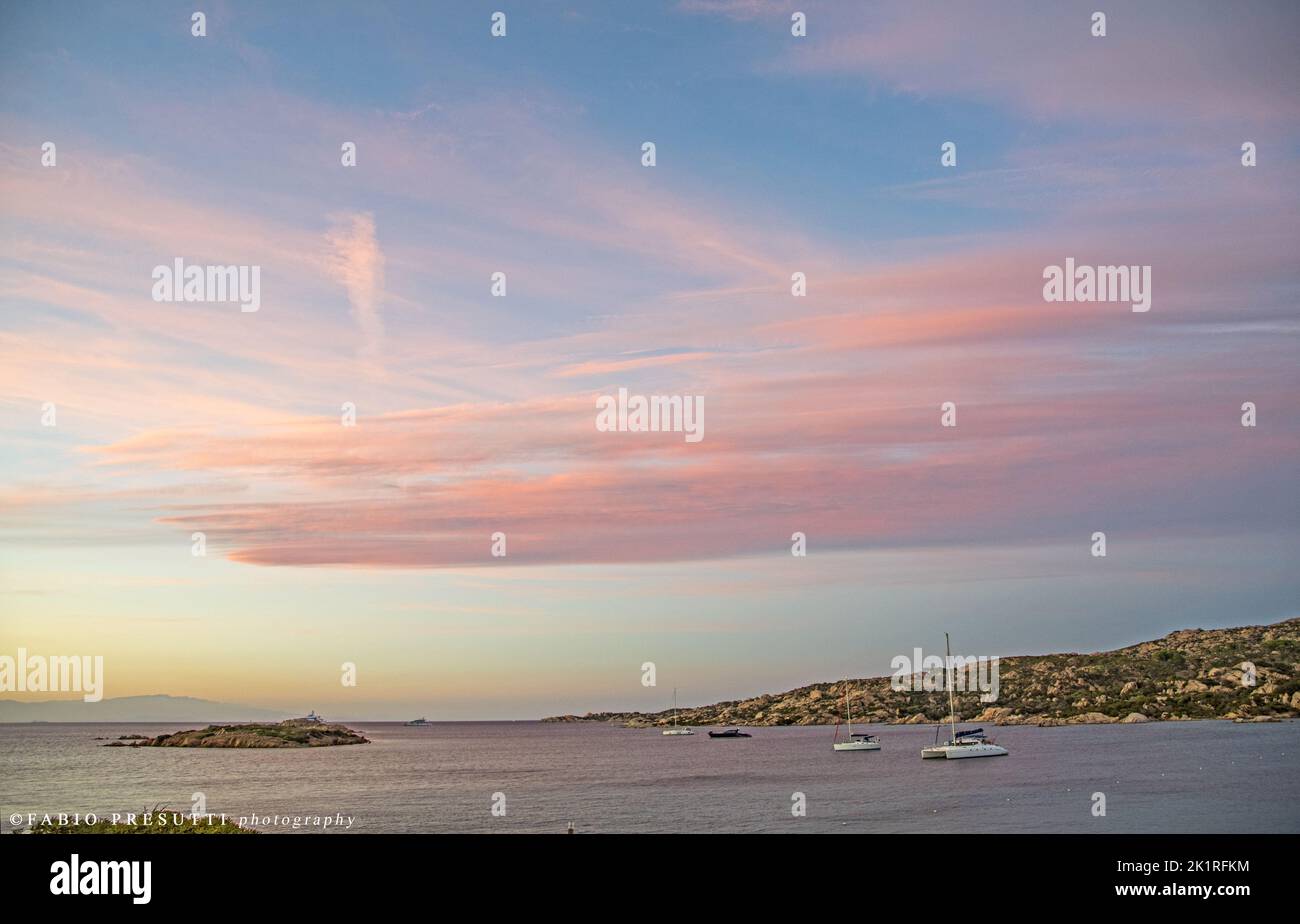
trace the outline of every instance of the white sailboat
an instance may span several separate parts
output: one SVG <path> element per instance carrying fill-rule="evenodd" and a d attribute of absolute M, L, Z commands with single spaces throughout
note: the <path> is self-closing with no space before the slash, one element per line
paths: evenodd
<path fill-rule="evenodd" d="M 693 735 L 694 733 L 690 727 L 679 727 L 677 721 L 676 688 L 673 689 L 673 727 L 662 730 L 662 735 L 667 736 L 674 736 Z"/>
<path fill-rule="evenodd" d="M 960 732 L 956 731 L 953 692 L 954 681 L 948 633 L 945 633 L 947 687 L 948 691 L 950 728 L 951 736 L 947 742 L 923 748 L 921 752 L 922 759 L 957 759 L 1005 755 L 1009 753 L 1007 749 L 997 745 L 985 736 L 982 728 Z"/>
<path fill-rule="evenodd" d="M 837 723 L 833 750 L 838 751 L 869 751 L 881 749 L 881 744 L 877 736 L 866 733 L 854 733 L 852 729 L 851 704 L 849 693 L 846 686 L 845 697 L 845 704 L 847 716 L 848 734 L 848 739 L 844 741 L 838 741 L 839 727 Z"/>

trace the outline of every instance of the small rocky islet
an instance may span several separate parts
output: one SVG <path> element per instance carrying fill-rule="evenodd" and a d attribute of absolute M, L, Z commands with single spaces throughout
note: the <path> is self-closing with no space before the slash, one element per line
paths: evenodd
<path fill-rule="evenodd" d="M 984 705 L 975 694 L 957 694 L 955 721 L 1002 725 L 1052 726 L 1220 719 L 1242 722 L 1269 722 L 1300 718 L 1300 617 L 1270 625 L 1174 631 L 1163 638 L 1108 652 L 1003 657 L 999 659 L 1000 688 L 997 702 Z M 842 718 L 846 693 L 852 700 L 854 722 L 885 724 L 931 724 L 949 721 L 948 701 L 942 692 L 894 691 L 889 676 L 819 683 L 780 693 L 677 710 L 677 722 L 684 726 L 753 726 L 832 725 Z M 656 713 L 606 712 L 550 717 L 547 722 L 604 722 L 633 728 L 664 727 L 673 723 L 672 711 Z"/>
<path fill-rule="evenodd" d="M 153 737 L 137 736 L 131 741 L 118 740 L 111 742 L 104 747 L 188 747 L 211 748 L 299 748 L 347 745 L 369 743 L 369 739 L 346 726 L 299 719 L 291 719 L 277 723 L 256 723 L 211 725 L 201 729 L 185 730 Z"/>

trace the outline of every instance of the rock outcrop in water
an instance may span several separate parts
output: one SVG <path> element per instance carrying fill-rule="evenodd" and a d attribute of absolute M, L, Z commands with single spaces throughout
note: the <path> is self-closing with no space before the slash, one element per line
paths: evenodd
<path fill-rule="evenodd" d="M 1227 719 L 1256 722 L 1300 717 L 1300 621 L 1300 617 L 1272 625 L 1210 630 L 1189 629 L 1115 651 L 1089 654 L 1059 654 L 1000 658 L 997 703 L 984 705 L 973 692 L 957 695 L 957 720 L 1003 725 L 1044 726 L 1203 719 Z M 784 693 L 678 710 L 678 724 L 700 726 L 833 725 L 840 717 L 846 690 L 852 695 L 854 719 L 865 723 L 924 724 L 946 721 L 948 713 L 946 694 L 892 690 L 888 676 L 814 684 Z M 638 727 L 670 725 L 671 711 L 656 713 L 594 713 L 554 717 L 545 722 L 599 721 Z"/>
<path fill-rule="evenodd" d="M 299 720 L 288 720 L 274 724 L 247 724 L 215 725 L 202 729 L 181 731 L 135 741 L 129 744 L 119 741 L 112 742 L 105 747 L 165 747 L 284 748 L 318 747 L 369 743 L 369 739 L 344 726 Z"/>

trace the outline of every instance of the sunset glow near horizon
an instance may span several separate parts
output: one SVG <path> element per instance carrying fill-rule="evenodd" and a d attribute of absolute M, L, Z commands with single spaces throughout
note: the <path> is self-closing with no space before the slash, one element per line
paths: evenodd
<path fill-rule="evenodd" d="M 162 693 L 347 718 L 500 719 L 595 711 L 706 704 L 838 678 L 886 675 L 894 654 L 942 650 L 944 631 L 969 655 L 1105 650 L 1188 628 L 1270 623 L 1299 614 L 1300 284 L 1300 8 L 1284 3 L 1154 3 L 1112 11 L 1104 39 L 1088 33 L 1094 3 L 958 5 L 687 0 L 664 4 L 528 3 L 509 10 L 506 36 L 490 35 L 494 2 L 286 8 L 236 2 L 207 5 L 205 37 L 191 35 L 192 4 L 141 3 L 100 10 L 44 5 L 0 9 L 0 652 L 104 656 L 106 698 Z M 1149 311 L 1114 302 L 1044 301 L 1044 269 L 1067 262 L 1151 267 Z M 260 266 L 260 306 L 154 299 L 154 267 L 183 264 Z M 597 428 L 598 400 L 628 394 L 702 397 L 703 437 Z M 807 37 L 791 36 L 791 10 L 807 12 Z M 339 684 L 343 662 L 356 664 L 357 686 Z M 642 686 L 642 663 L 656 664 L 657 687 Z M 807 556 L 791 555 L 793 533 L 807 534 Z M 76 697 L 2 693 L 26 701 Z"/>

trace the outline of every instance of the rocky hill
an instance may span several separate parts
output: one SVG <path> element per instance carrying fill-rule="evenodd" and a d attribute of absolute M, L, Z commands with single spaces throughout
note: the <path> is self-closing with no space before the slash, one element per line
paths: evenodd
<path fill-rule="evenodd" d="M 1209 630 L 1193 629 L 1176 631 L 1163 638 L 1110 652 L 1007 657 L 999 661 L 999 694 L 996 702 L 980 703 L 977 692 L 957 693 L 955 710 L 958 720 L 1005 725 L 1051 725 L 1203 719 L 1269 721 L 1300 716 L 1300 617 L 1272 625 Z M 854 721 L 896 724 L 919 724 L 946 721 L 949 712 L 942 679 L 936 692 L 895 691 L 888 676 L 819 683 L 783 693 L 678 710 L 679 724 L 698 726 L 832 725 L 842 716 L 845 691 L 852 697 Z M 671 711 L 656 713 L 594 713 L 545 719 L 554 722 L 596 721 L 643 727 L 670 725 Z"/>

